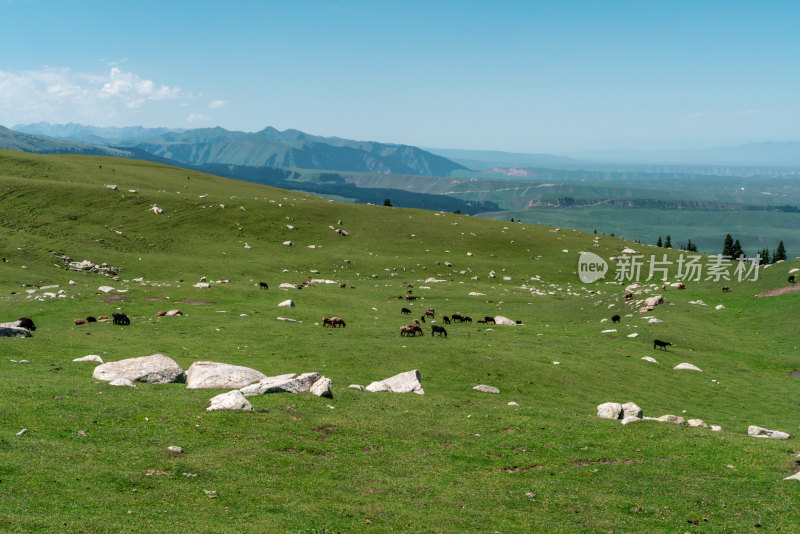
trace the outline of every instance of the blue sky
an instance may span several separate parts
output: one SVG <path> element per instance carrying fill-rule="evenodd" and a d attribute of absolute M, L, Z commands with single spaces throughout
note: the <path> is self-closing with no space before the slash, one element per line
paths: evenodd
<path fill-rule="evenodd" d="M 256 131 L 268 126 L 299 129 L 313 134 L 432 147 L 557 153 L 616 148 L 653 149 L 700 148 L 758 141 L 799 140 L 800 117 L 800 2 L 676 1 L 352 1 L 188 1 L 0 0 L 0 126 L 34 122 L 189 128 L 220 126 L 231 130 Z"/>

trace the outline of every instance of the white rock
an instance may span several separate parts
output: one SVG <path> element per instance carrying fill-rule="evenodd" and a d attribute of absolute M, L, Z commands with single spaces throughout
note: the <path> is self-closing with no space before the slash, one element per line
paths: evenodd
<path fill-rule="evenodd" d="M 256 370 L 247 367 L 209 361 L 196 361 L 186 370 L 186 389 L 203 389 L 207 388 L 228 389 L 239 389 L 264 379 L 266 375 Z"/>
<path fill-rule="evenodd" d="M 313 384 L 317 382 L 321 377 L 319 373 L 314 372 L 299 374 L 292 373 L 270 377 L 266 377 L 255 383 L 245 387 L 240 390 L 245 396 L 262 395 L 269 393 L 275 393 L 286 392 L 295 394 L 309 392 Z"/>
<path fill-rule="evenodd" d="M 639 334 L 637 333 L 633 333 L 629 334 L 625 337 L 631 338 L 635 338 L 639 336 Z"/>
<path fill-rule="evenodd" d="M 687 422 L 688 426 L 693 427 L 697 427 L 708 428 L 708 426 L 703 420 L 699 419 L 689 419 Z"/>
<path fill-rule="evenodd" d="M 136 387 L 133 381 L 129 379 L 125 378 L 118 378 L 109 382 L 109 386 L 124 387 Z"/>
<path fill-rule="evenodd" d="M 511 406 L 519 406 L 519 404 L 514 401 L 511 401 L 506 405 Z"/>
<path fill-rule="evenodd" d="M 297 320 L 289 318 L 281 317 L 277 317 L 277 320 L 288 322 L 290 322 L 301 323 L 302 321 Z"/>
<path fill-rule="evenodd" d="M 783 480 L 796 480 L 800 481 L 800 472 L 799 472 L 795 474 L 784 478 Z"/>
<path fill-rule="evenodd" d="M 291 246 L 294 244 L 290 241 L 284 241 L 282 244 L 285 246 Z"/>
<path fill-rule="evenodd" d="M 28 433 L 30 431 L 26 428 L 22 428 L 18 433 L 17 431 L 16 436 L 22 436 Z"/>
<path fill-rule="evenodd" d="M 623 412 L 623 408 L 621 403 L 608 402 L 597 406 L 597 416 L 601 418 L 614 419 L 621 419 Z"/>
<path fill-rule="evenodd" d="M 365 390 L 371 392 L 376 392 L 385 391 L 397 393 L 405 393 L 412 392 L 421 395 L 425 394 L 420 382 L 420 375 L 418 370 L 413 370 L 407 372 L 401 373 L 381 381 L 374 382 L 366 386 Z"/>
<path fill-rule="evenodd" d="M 295 307 L 295 303 L 290 299 L 288 300 L 283 301 L 277 305 L 279 306 L 277 307 Z"/>
<path fill-rule="evenodd" d="M 358 391 L 365 391 L 365 387 L 362 385 L 356 384 L 352 384 L 348 386 L 348 388 L 360 390 Z"/>
<path fill-rule="evenodd" d="M 486 385 L 478 385 L 471 388 L 474 390 L 480 391 L 482 392 L 498 394 L 500 393 L 499 389 L 495 387 Z"/>
<path fill-rule="evenodd" d="M 202 288 L 208 288 L 210 287 L 210 283 L 204 282 L 200 282 L 193 284 L 193 287 Z"/>
<path fill-rule="evenodd" d="M 607 329 L 600 332 L 603 333 L 614 333 L 618 331 L 615 329 Z"/>
<path fill-rule="evenodd" d="M 722 431 L 722 427 L 718 425 L 711 425 L 710 428 L 710 430 L 715 431 Z"/>
<path fill-rule="evenodd" d="M 643 418 L 643 411 L 639 406 L 632 402 L 627 402 L 629 403 L 622 404 L 622 418 L 630 417 Z"/>
<path fill-rule="evenodd" d="M 252 412 L 253 408 L 250 403 L 239 390 L 234 390 L 229 392 L 218 395 L 210 399 L 210 406 L 205 410 L 210 411 L 220 410 L 239 411 L 245 411 Z"/>
<path fill-rule="evenodd" d="M 657 318 L 653 317 L 648 320 L 648 323 L 652 324 L 659 323 L 663 322 L 663 321 Z"/>
<path fill-rule="evenodd" d="M 471 296 L 485 296 L 485 294 L 484 293 L 476 292 L 469 292 L 468 295 Z"/>
<path fill-rule="evenodd" d="M 185 453 L 183 452 L 185 451 L 181 448 L 183 447 L 175 446 L 170 446 L 169 445 L 168 450 L 174 453 L 181 454 Z"/>
<path fill-rule="evenodd" d="M 116 289 L 110 286 L 101 286 L 97 289 L 102 292 L 107 293 Z"/>
<path fill-rule="evenodd" d="M 297 289 L 297 287 L 295 284 L 287 283 L 281 283 L 279 286 L 279 288 L 293 289 Z"/>
<path fill-rule="evenodd" d="M 792 436 L 788 433 L 784 432 L 775 430 L 771 430 L 753 425 L 748 427 L 748 435 L 759 438 L 782 439 L 787 439 Z"/>
<path fill-rule="evenodd" d="M 688 363 L 681 363 L 677 365 L 672 369 L 679 370 L 693 370 L 697 371 L 702 372 L 699 368 L 692 364 Z"/>
<path fill-rule="evenodd" d="M 671 414 L 667 414 L 662 416 L 657 419 L 660 421 L 665 422 L 669 422 L 675 424 L 686 425 L 686 420 L 682 417 L 676 416 Z"/>
<path fill-rule="evenodd" d="M 622 419 L 621 424 L 626 425 L 634 422 L 638 422 L 642 420 L 642 418 L 631 416 L 627 416 Z"/>
<path fill-rule="evenodd" d="M 716 310 L 720 310 L 725 309 L 725 306 L 721 304 L 720 304 L 716 306 L 715 307 Z"/>
<path fill-rule="evenodd" d="M 646 306 L 651 308 L 659 305 L 663 303 L 664 301 L 663 297 L 660 295 L 656 295 L 648 298 L 644 300 L 645 306 Z"/>
<path fill-rule="evenodd" d="M 323 376 L 311 385 L 310 389 L 310 393 L 316 396 L 320 397 L 333 398 L 332 389 L 332 383 L 331 379 Z"/>
<path fill-rule="evenodd" d="M 658 364 L 659 362 L 655 359 L 649 356 L 644 356 L 646 357 L 642 357 L 641 359 L 646 361 Z"/>
<path fill-rule="evenodd" d="M 97 355 L 87 355 L 87 356 L 76 358 L 71 361 L 75 362 L 92 362 L 103 363 L 101 356 Z"/>
<path fill-rule="evenodd" d="M 120 378 L 128 378 L 129 380 L 148 383 L 164 383 L 181 382 L 184 378 L 184 370 L 172 359 L 162 354 L 153 354 L 155 355 L 127 359 L 114 362 L 108 362 L 95 367 L 93 374 L 93 379 L 110 381 Z"/>

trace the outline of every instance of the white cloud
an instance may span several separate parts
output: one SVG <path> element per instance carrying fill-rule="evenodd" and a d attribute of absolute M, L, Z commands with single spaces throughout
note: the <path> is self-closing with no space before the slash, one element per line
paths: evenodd
<path fill-rule="evenodd" d="M 208 107 L 211 109 L 222 107 L 228 104 L 228 102 L 224 100 L 215 100 L 211 102 L 210 102 Z"/>
<path fill-rule="evenodd" d="M 0 114 L 12 125 L 17 122 L 30 122 L 42 120 L 53 122 L 77 122 L 106 123 L 110 120 L 126 116 L 139 115 L 149 102 L 184 102 L 194 97 L 178 87 L 169 86 L 121 69 L 115 66 L 103 73 L 91 72 L 75 72 L 70 69 L 45 66 L 38 70 L 13 72 L 0 70 Z"/>
<path fill-rule="evenodd" d="M 198 113 L 192 113 L 186 118 L 187 122 L 192 122 L 205 121 L 210 119 L 206 116 Z"/>

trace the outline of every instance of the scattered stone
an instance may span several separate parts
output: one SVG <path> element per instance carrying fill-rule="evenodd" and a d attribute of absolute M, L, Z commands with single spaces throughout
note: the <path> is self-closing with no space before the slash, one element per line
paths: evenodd
<path fill-rule="evenodd" d="M 708 428 L 708 426 L 703 420 L 699 419 L 689 419 L 687 422 L 688 426 L 693 427 L 697 427 Z"/>
<path fill-rule="evenodd" d="M 133 381 L 127 378 L 118 378 L 109 382 L 109 386 L 130 387 L 136 387 Z"/>
<path fill-rule="evenodd" d="M 636 422 L 642 421 L 642 418 L 631 416 L 627 416 L 622 419 L 621 424 L 626 425 L 631 423 Z"/>
<path fill-rule="evenodd" d="M 603 333 L 614 333 L 618 331 L 615 329 L 607 329 L 600 332 Z"/>
<path fill-rule="evenodd" d="M 110 286 L 101 286 L 97 288 L 99 289 L 98 290 L 102 292 L 107 293 L 116 289 Z"/>
<path fill-rule="evenodd" d="M 621 403 L 608 402 L 597 406 L 597 415 L 599 418 L 614 419 L 621 419 L 623 412 L 623 408 Z"/>
<path fill-rule="evenodd" d="M 639 336 L 639 334 L 637 333 L 633 333 L 629 334 L 625 337 L 631 338 L 635 338 Z"/>
<path fill-rule="evenodd" d="M 360 391 L 364 391 L 366 390 L 364 386 L 362 385 L 356 384 L 352 384 L 347 387 L 349 388 L 356 389 Z"/>
<path fill-rule="evenodd" d="M 711 425 L 710 428 L 710 430 L 715 431 L 722 431 L 722 427 L 718 425 Z"/>
<path fill-rule="evenodd" d="M 333 398 L 332 389 L 332 383 L 331 379 L 323 376 L 311 385 L 310 389 L 310 393 L 316 396 L 320 397 Z"/>
<path fill-rule="evenodd" d="M 654 317 L 651 317 L 648 321 L 648 323 L 653 324 L 664 322 L 662 320 Z"/>
<path fill-rule="evenodd" d="M 87 356 L 76 358 L 71 361 L 76 362 L 94 362 L 101 363 L 102 365 L 103 361 L 102 358 L 98 355 L 87 355 Z"/>
<path fill-rule="evenodd" d="M 518 403 L 514 401 L 511 401 L 506 405 L 511 406 L 519 406 L 519 404 Z"/>
<path fill-rule="evenodd" d="M 0 337 L 21 338 L 31 337 L 30 331 L 24 328 L 15 326 L 8 326 L 0 325 Z"/>
<path fill-rule="evenodd" d="M 412 392 L 421 395 L 425 394 L 420 382 L 420 374 L 418 370 L 407 371 L 381 381 L 374 382 L 366 386 L 365 390 L 371 392 L 377 392 L 386 391 L 396 393 L 405 393 Z"/>
<path fill-rule="evenodd" d="M 154 355 L 128 359 L 101 364 L 94 369 L 93 379 L 111 381 L 117 378 L 128 378 L 129 380 L 147 383 L 163 383 L 183 382 L 185 378 L 184 370 L 172 359 L 162 354 L 154 354 Z"/>
<path fill-rule="evenodd" d="M 658 418 L 659 421 L 682 425 L 686 425 L 686 420 L 682 417 L 677 416 L 669 414 L 668 415 L 664 415 Z"/>
<path fill-rule="evenodd" d="M 297 320 L 289 318 L 281 317 L 277 317 L 277 320 L 288 322 L 290 322 L 301 323 L 302 321 Z"/>
<path fill-rule="evenodd" d="M 205 410 L 210 411 L 222 410 L 233 411 L 245 411 L 250 412 L 254 411 L 252 406 L 250 403 L 239 390 L 235 390 L 218 395 L 210 399 L 210 406 Z"/>
<path fill-rule="evenodd" d="M 748 435 L 759 438 L 782 439 L 787 439 L 792 436 L 788 433 L 784 432 L 775 430 L 771 430 L 753 425 L 748 427 Z"/>
<path fill-rule="evenodd" d="M 20 364 L 30 364 L 30 361 L 26 359 L 24 359 L 17 362 Z"/>
<path fill-rule="evenodd" d="M 174 309 L 166 312 L 165 316 L 181 316 L 183 315 L 181 311 L 176 309 Z"/>
<path fill-rule="evenodd" d="M 321 378 L 320 374 L 316 372 L 311 372 L 298 375 L 293 373 L 270 377 L 265 377 L 257 382 L 241 388 L 240 390 L 244 396 L 263 395 L 269 393 L 277 393 L 286 392 L 296 394 L 301 393 L 310 392 L 311 386 Z"/>
<path fill-rule="evenodd" d="M 660 295 L 655 295 L 655 296 L 647 298 L 644 302 L 646 307 L 651 308 L 653 308 L 661 304 L 663 304 L 664 300 L 662 296 Z"/>
<path fill-rule="evenodd" d="M 295 307 L 295 304 L 291 299 L 280 302 L 278 305 L 278 307 Z"/>
<path fill-rule="evenodd" d="M 672 369 L 679 370 L 693 370 L 701 372 L 703 371 L 694 365 L 689 363 L 681 363 L 677 365 Z"/>
<path fill-rule="evenodd" d="M 196 361 L 186 370 L 186 389 L 240 389 L 263 379 L 267 376 L 256 370 L 246 367 L 208 361 Z"/>
<path fill-rule="evenodd" d="M 183 454 L 184 452 L 184 450 L 179 446 L 169 446 L 168 449 L 170 451 L 177 454 Z"/>
<path fill-rule="evenodd" d="M 646 357 L 642 357 L 641 359 L 649 362 L 658 364 L 659 362 L 655 359 L 654 358 L 649 356 L 644 356 Z"/>
<path fill-rule="evenodd" d="M 469 291 L 468 296 L 485 296 L 485 294 L 484 293 L 476 292 L 470 292 Z"/>
<path fill-rule="evenodd" d="M 17 435 L 15 436 L 22 436 L 28 433 L 30 431 L 26 428 L 24 428 L 15 434 Z"/>
<path fill-rule="evenodd" d="M 641 419 L 643 416 L 643 410 L 639 406 L 632 402 L 627 402 L 629 403 L 622 404 L 622 417 L 635 417 Z"/>
<path fill-rule="evenodd" d="M 199 282 L 194 284 L 193 283 L 193 287 L 202 288 L 209 288 L 211 284 L 207 282 Z"/>
<path fill-rule="evenodd" d="M 786 477 L 782 480 L 796 480 L 800 481 L 800 472 L 799 472 L 787 477 Z"/>
<path fill-rule="evenodd" d="M 480 391 L 482 392 L 498 394 L 500 393 L 499 389 L 495 387 L 486 385 L 478 385 L 471 388 L 474 390 Z"/>
<path fill-rule="evenodd" d="M 716 310 L 720 310 L 725 309 L 725 306 L 721 304 L 720 304 L 716 306 L 715 307 Z"/>

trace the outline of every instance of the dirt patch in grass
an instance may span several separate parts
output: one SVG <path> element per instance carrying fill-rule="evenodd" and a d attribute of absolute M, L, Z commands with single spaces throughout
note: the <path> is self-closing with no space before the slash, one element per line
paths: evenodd
<path fill-rule="evenodd" d="M 800 291 L 800 284 L 795 285 L 783 287 L 765 291 L 755 295 L 756 298 L 761 297 L 776 296 Z"/>
<path fill-rule="evenodd" d="M 126 302 L 128 299 L 123 295 L 110 295 L 106 297 L 102 300 L 106 303 L 115 303 Z"/>
<path fill-rule="evenodd" d="M 204 301 L 197 301 L 189 299 L 185 299 L 185 300 L 178 301 L 176 302 L 180 304 L 199 305 L 209 305 L 214 304 L 214 302 Z"/>
<path fill-rule="evenodd" d="M 788 376 L 792 378 L 800 378 L 800 370 L 799 372 L 796 368 L 792 371 L 787 373 Z"/>
<path fill-rule="evenodd" d="M 156 302 L 168 300 L 166 298 L 162 297 L 152 297 L 150 298 L 146 298 L 145 300 L 149 302 Z"/>

